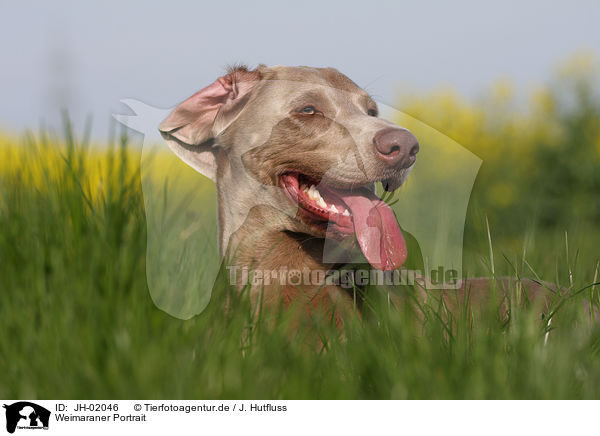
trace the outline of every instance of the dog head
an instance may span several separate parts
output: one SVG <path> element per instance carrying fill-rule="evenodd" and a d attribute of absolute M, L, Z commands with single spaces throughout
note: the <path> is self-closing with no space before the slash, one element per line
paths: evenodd
<path fill-rule="evenodd" d="M 375 182 L 382 182 L 384 189 L 392 191 L 401 185 L 414 164 L 419 147 L 417 140 L 410 132 L 378 117 L 377 106 L 370 96 L 344 75 L 333 69 L 298 67 L 259 67 L 254 70 L 236 68 L 182 103 L 162 122 L 159 129 L 173 151 L 188 164 L 217 183 L 222 248 L 226 247 L 229 236 L 242 224 L 249 211 L 255 206 L 264 205 L 286 213 L 264 225 L 279 225 L 279 229 L 338 239 L 355 236 L 368 261 L 378 269 L 392 269 L 401 266 L 406 257 L 406 247 L 394 215 L 390 208 L 374 194 Z"/>

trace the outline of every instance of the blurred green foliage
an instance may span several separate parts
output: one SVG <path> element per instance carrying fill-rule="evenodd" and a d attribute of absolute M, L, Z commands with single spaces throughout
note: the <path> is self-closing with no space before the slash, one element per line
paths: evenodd
<path fill-rule="evenodd" d="M 484 96 L 476 101 L 467 101 L 452 91 L 444 90 L 434 92 L 426 96 L 405 96 L 399 100 L 399 109 L 439 130 L 479 156 L 484 161 L 472 194 L 470 220 L 472 224 L 480 223 L 482 215 L 488 216 L 492 228 L 501 229 L 506 236 L 523 236 L 523 229 L 534 225 L 542 229 L 568 229 L 575 225 L 600 224 L 600 67 L 592 55 L 580 54 L 574 56 L 558 68 L 551 82 L 526 95 L 517 94 L 509 80 L 500 81 Z"/>

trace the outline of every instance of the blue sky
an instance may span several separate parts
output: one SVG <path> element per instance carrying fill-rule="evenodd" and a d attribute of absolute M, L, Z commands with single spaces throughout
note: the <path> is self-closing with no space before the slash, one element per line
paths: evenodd
<path fill-rule="evenodd" d="M 553 64 L 576 51 L 600 49 L 600 3 L 596 1 L 524 2 L 505 1 L 492 3 L 473 1 L 444 2 L 308 1 L 288 3 L 280 1 L 163 2 L 131 1 L 78 2 L 56 0 L 49 2 L 11 2 L 3 5 L 0 45 L 4 59 L 0 71 L 0 128 L 17 131 L 38 126 L 41 120 L 50 125 L 57 125 L 60 106 L 67 106 L 79 127 L 87 113 L 94 117 L 94 137 L 105 138 L 111 113 L 124 111 L 118 100 L 134 98 L 159 107 L 170 107 L 211 82 L 222 73 L 226 65 L 235 62 L 336 67 L 374 95 L 378 101 L 403 109 L 396 98 L 399 87 L 419 92 L 445 85 L 453 86 L 466 95 L 475 96 L 496 78 L 510 77 L 522 88 L 548 79 Z"/>

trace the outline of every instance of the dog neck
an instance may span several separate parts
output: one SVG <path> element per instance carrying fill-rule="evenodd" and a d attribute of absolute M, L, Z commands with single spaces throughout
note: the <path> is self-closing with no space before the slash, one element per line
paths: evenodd
<path fill-rule="evenodd" d="M 226 254 L 227 263 L 254 269 L 277 269 L 283 266 L 289 268 L 302 270 L 303 268 L 328 270 L 331 266 L 323 263 L 322 256 L 325 239 L 298 232 L 287 230 L 293 227 L 293 219 L 281 211 L 266 205 L 252 207 L 241 226 L 231 234 Z"/>

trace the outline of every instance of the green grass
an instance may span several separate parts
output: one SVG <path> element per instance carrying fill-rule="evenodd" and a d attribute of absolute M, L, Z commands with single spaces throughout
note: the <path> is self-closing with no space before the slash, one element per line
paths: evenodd
<path fill-rule="evenodd" d="M 282 399 L 321 398 L 353 399 L 512 398 L 600 398 L 600 330 L 580 304 L 582 299 L 597 299 L 598 287 L 576 292 L 593 282 L 597 264 L 598 229 L 580 227 L 569 233 L 568 256 L 564 230 L 523 230 L 523 238 L 503 238 L 500 226 L 491 228 L 495 273 L 538 277 L 569 289 L 550 333 L 531 309 L 512 307 L 508 324 L 498 319 L 494 305 L 472 324 L 466 313 L 455 313 L 452 323 L 444 321 L 443 309 L 434 304 L 423 308 L 424 314 L 390 308 L 384 295 L 374 295 L 364 322 L 349 322 L 342 339 L 339 331 L 322 322 L 316 326 L 327 343 L 327 351 L 318 349 L 302 334 L 291 338 L 285 313 L 273 324 L 252 319 L 246 298 L 231 298 L 232 311 L 223 311 L 226 289 L 218 286 L 206 311 L 187 322 L 171 317 L 154 306 L 146 284 L 146 226 L 139 174 L 124 170 L 133 164 L 125 146 L 107 151 L 109 164 L 104 170 L 102 195 L 91 199 L 84 182 L 90 169 L 83 158 L 87 152 L 69 142 L 56 174 L 42 176 L 42 184 L 35 187 L 26 171 L 3 171 L 0 178 L 0 398 L 205 398 L 269 398 Z M 474 274 L 488 273 L 491 268 L 489 242 L 485 225 L 472 209 L 473 225 L 467 230 L 466 268 Z M 43 139 L 29 138 L 30 165 L 45 166 L 39 148 L 50 147 Z"/>

